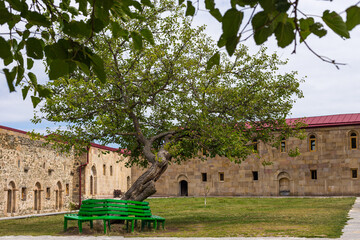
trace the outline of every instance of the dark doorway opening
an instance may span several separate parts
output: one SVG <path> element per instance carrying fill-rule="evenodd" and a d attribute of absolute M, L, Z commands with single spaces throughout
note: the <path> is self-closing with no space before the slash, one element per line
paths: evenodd
<path fill-rule="evenodd" d="M 188 182 L 184 180 L 183 180 L 181 181 L 180 182 L 180 195 L 183 196 L 188 196 Z"/>

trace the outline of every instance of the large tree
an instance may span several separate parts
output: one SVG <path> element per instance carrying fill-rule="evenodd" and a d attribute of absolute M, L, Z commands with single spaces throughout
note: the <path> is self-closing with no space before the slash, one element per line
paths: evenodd
<path fill-rule="evenodd" d="M 301 80 L 296 79 L 294 72 L 282 74 L 277 73 L 278 66 L 286 64 L 275 55 L 267 56 L 264 48 L 254 56 L 248 55 L 246 47 L 241 45 L 231 59 L 225 54 L 221 55 L 222 64 L 210 67 L 207 62 L 216 51 L 214 44 L 203 32 L 203 27 L 192 29 L 188 18 L 170 1 L 161 1 L 158 7 L 148 9 L 143 13 L 147 20 L 132 20 L 121 26 L 131 33 L 145 28 L 150 30 L 154 38 L 139 51 L 136 47 L 136 43 L 123 38 L 113 38 L 106 29 L 94 39 L 94 51 L 105 61 L 106 82 L 101 82 L 95 74 L 78 72 L 69 78 L 61 78 L 48 84 L 49 89 L 54 93 L 52 97 L 47 99 L 36 122 L 42 119 L 66 124 L 67 128 L 59 129 L 48 137 L 61 146 L 58 140 L 66 141 L 68 145 L 86 143 L 96 140 L 104 144 L 116 143 L 126 150 L 129 166 L 136 164 L 147 167 L 147 171 L 139 177 L 125 195 L 125 199 L 143 200 L 156 192 L 155 184 L 171 162 L 179 163 L 200 155 L 205 158 L 217 155 L 226 157 L 238 164 L 254 151 L 253 139 L 277 145 L 283 138 L 298 134 L 295 125 L 289 126 L 285 120 L 296 98 L 303 96 L 299 87 Z"/>
<path fill-rule="evenodd" d="M 38 82 L 36 76 L 32 70 L 35 60 L 46 60 L 49 78 L 53 80 L 80 71 L 87 72 L 91 71 L 95 72 L 98 78 L 105 82 L 105 77 L 103 61 L 87 44 L 106 27 L 114 37 L 125 36 L 136 41 L 138 48 L 142 48 L 142 40 L 151 41 L 152 35 L 145 29 L 141 31 L 126 31 L 125 26 L 130 19 L 144 19 L 142 12 L 143 8 L 153 7 L 154 0 L 62 0 L 58 1 L 48 0 L 0 0 L 0 56 L 5 66 L 2 70 L 2 78 L 6 79 L 10 92 L 15 91 L 15 87 L 21 87 L 24 99 L 32 91 L 31 98 L 35 107 L 43 97 L 48 97 L 52 93 Z M 221 23 L 223 35 L 218 42 L 218 47 L 224 47 L 231 56 L 239 43 L 253 37 L 257 44 L 263 44 L 270 36 L 274 34 L 280 47 L 284 47 L 294 43 L 294 53 L 298 42 L 308 45 L 306 38 L 312 34 L 322 38 L 327 33 L 324 25 L 345 39 L 350 37 L 349 31 L 360 23 L 360 12 L 359 3 L 348 7 L 337 12 L 324 9 L 322 16 L 315 17 L 303 11 L 299 6 L 302 1 L 298 0 L 229 0 L 231 7 L 222 14 L 215 4 L 221 2 L 213 0 L 194 0 L 190 1 L 179 0 L 178 3 L 186 7 L 186 15 L 195 15 L 199 1 L 205 3 L 205 10 Z M 219 52 L 215 52 L 210 60 L 210 65 L 219 64 Z M 337 64 L 334 60 L 322 57 L 315 52 L 309 47 L 320 59 Z"/>

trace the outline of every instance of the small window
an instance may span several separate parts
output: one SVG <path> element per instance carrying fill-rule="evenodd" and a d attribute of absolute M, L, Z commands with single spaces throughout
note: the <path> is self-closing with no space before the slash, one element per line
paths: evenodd
<path fill-rule="evenodd" d="M 50 199 L 50 187 L 47 187 L 46 190 L 46 199 Z"/>
<path fill-rule="evenodd" d="M 285 138 L 283 138 L 280 145 L 280 152 L 286 152 L 286 142 Z"/>
<path fill-rule="evenodd" d="M 351 133 L 350 138 L 350 143 L 351 149 L 357 149 L 357 134 L 355 133 Z"/>
<path fill-rule="evenodd" d="M 309 148 L 310 152 L 312 152 L 316 151 L 316 137 L 313 135 L 311 135 L 309 139 Z"/>
<path fill-rule="evenodd" d="M 110 176 L 113 176 L 113 168 L 114 167 L 110 166 Z"/>
<path fill-rule="evenodd" d="M 65 190 L 66 196 L 69 196 L 69 184 L 66 184 L 66 189 Z"/>
<path fill-rule="evenodd" d="M 257 139 L 253 139 L 252 143 L 254 151 L 258 151 L 258 140 Z"/>
<path fill-rule="evenodd" d="M 202 177 L 202 182 L 207 182 L 207 173 L 201 173 Z"/>
<path fill-rule="evenodd" d="M 359 170 L 355 169 L 353 169 L 352 168 L 351 173 L 352 178 L 357 178 L 357 171 Z"/>
<path fill-rule="evenodd" d="M 252 172 L 253 176 L 253 180 L 256 181 L 258 180 L 258 171 L 254 171 Z"/>
<path fill-rule="evenodd" d="M 27 190 L 26 187 L 22 187 L 21 190 L 21 200 L 25 201 L 26 199 L 27 194 Z"/>
<path fill-rule="evenodd" d="M 317 170 L 311 170 L 311 179 L 312 179 L 316 180 L 317 178 Z"/>
<path fill-rule="evenodd" d="M 104 163 L 103 168 L 103 175 L 106 175 L 106 165 Z"/>
<path fill-rule="evenodd" d="M 224 173 L 223 172 L 219 172 L 219 181 L 223 182 L 224 180 Z"/>

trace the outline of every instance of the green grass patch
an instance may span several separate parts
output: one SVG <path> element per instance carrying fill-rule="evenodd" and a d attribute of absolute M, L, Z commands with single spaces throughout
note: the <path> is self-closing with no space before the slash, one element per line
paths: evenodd
<path fill-rule="evenodd" d="M 141 232 L 126 233 L 122 225 L 113 226 L 110 235 L 121 235 L 135 237 L 233 237 L 243 236 L 245 237 L 268 236 L 315 237 L 339 238 L 347 219 L 347 215 L 354 202 L 355 198 L 208 198 L 206 208 L 203 198 L 170 198 L 166 199 L 149 199 L 152 213 L 166 218 L 165 231 L 161 229 L 156 231 L 149 230 Z M 69 221 L 69 230 L 64 234 L 63 229 L 63 215 L 41 217 L 13 220 L 0 221 L 0 235 L 78 235 L 77 221 Z M 84 234 L 99 235 L 103 234 L 103 229 L 101 225 L 95 226 L 95 230 L 90 230 L 88 224 L 83 223 Z"/>

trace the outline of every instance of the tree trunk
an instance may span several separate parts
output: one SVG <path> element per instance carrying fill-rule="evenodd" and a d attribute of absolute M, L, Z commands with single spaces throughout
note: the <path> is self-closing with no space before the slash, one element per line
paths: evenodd
<path fill-rule="evenodd" d="M 139 177 L 125 194 L 122 199 L 125 200 L 143 201 L 144 200 L 155 193 L 156 193 L 155 183 L 166 170 L 168 166 L 168 162 L 171 160 L 171 156 L 166 150 L 162 149 L 158 152 L 158 158 L 153 164 Z"/>

